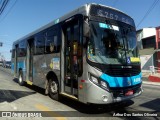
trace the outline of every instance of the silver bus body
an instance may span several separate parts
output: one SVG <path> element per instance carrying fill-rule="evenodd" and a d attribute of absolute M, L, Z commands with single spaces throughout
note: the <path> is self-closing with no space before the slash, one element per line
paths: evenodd
<path fill-rule="evenodd" d="M 126 59 L 131 61 L 126 64 L 119 64 L 120 68 L 117 68 L 116 65 L 112 67 L 112 64 L 100 65 L 91 60 L 90 61 L 90 56 L 88 53 L 88 47 L 83 47 L 87 44 L 86 40 L 88 36 L 84 35 L 85 24 L 87 23 L 89 29 L 94 25 L 89 23 L 90 20 L 98 19 L 96 21 L 100 21 L 99 18 L 106 19 L 110 22 L 106 24 L 101 22 L 98 22 L 98 25 L 104 30 L 106 26 L 111 24 L 109 18 L 113 21 L 118 21 L 119 18 L 116 15 L 108 13 L 105 9 L 118 12 L 123 18 L 123 15 L 131 19 L 130 24 L 125 18 L 119 23 L 128 24 L 134 28 L 134 20 L 124 13 L 114 8 L 92 3 L 93 4 L 87 4 L 57 19 L 35 31 L 14 42 L 12 52 L 12 64 L 11 66 L 14 76 L 26 82 L 31 85 L 35 85 L 45 89 L 47 95 L 49 91 L 50 82 L 49 80 L 53 78 L 57 80 L 58 84 L 58 94 L 70 97 L 84 103 L 107 104 L 121 101 L 131 99 L 141 94 L 142 90 L 141 85 L 141 71 L 137 72 L 133 75 L 130 73 L 125 73 L 125 70 L 134 71 L 133 68 L 136 69 L 131 64 L 137 60 L 139 62 L 137 57 L 127 57 Z M 92 6 L 95 6 L 94 11 L 101 7 L 104 9 L 100 9 L 98 14 L 93 12 L 92 13 L 93 15 L 91 15 L 90 10 Z M 121 76 L 121 72 L 116 76 L 114 69 L 118 69 L 120 71 L 124 71 L 124 72 Z M 140 64 L 136 63 L 136 67 L 140 68 Z M 102 84 L 107 86 L 107 88 L 103 88 Z M 110 60 L 112 61 L 116 61 L 116 58 Z M 51 39 L 55 42 L 52 45 Z M 71 52 L 75 50 L 75 48 L 77 53 Z M 88 34 L 92 34 L 90 30 Z M 107 69 L 104 67 L 108 65 Z M 93 83 L 96 81 L 100 83 Z M 106 17 L 110 14 L 110 17 Z M 91 18 L 94 15 L 95 18 Z M 113 16 L 116 17 L 112 19 Z M 77 41 L 74 39 L 79 39 Z M 78 49 L 80 49 L 78 54 Z M 51 34 L 51 37 L 48 35 Z M 107 71 L 106 73 L 103 71 Z"/>

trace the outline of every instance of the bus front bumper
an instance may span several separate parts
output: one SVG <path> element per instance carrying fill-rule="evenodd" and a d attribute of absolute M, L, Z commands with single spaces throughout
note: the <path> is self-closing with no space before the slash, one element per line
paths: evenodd
<path fill-rule="evenodd" d="M 131 99 L 140 95 L 141 95 L 142 91 L 143 92 L 142 88 L 140 88 L 141 90 L 139 92 L 129 96 L 122 97 L 118 97 L 113 99 L 114 102 L 119 102 Z"/>
<path fill-rule="evenodd" d="M 126 96 L 125 95 L 121 96 L 114 96 L 113 92 L 109 92 L 93 84 L 89 81 L 88 84 L 86 95 L 86 102 L 84 103 L 99 104 L 107 104 L 119 102 L 127 100 L 129 100 L 140 95 L 141 95 L 142 91 L 143 93 L 142 85 L 139 86 L 134 94 Z"/>

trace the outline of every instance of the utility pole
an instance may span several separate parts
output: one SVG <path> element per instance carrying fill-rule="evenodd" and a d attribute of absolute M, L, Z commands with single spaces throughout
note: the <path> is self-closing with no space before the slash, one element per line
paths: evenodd
<path fill-rule="evenodd" d="M 2 41 L 1 43 L 0 41 L 0 47 L 4 46 L 3 45 Z"/>

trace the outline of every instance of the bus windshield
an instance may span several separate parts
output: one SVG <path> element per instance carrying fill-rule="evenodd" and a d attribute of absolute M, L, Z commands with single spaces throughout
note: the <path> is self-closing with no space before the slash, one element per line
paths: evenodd
<path fill-rule="evenodd" d="M 121 22 L 118 22 L 118 21 L 113 24 L 110 23 L 110 24 L 104 22 L 100 22 L 90 21 L 90 30 L 91 28 L 90 40 L 88 43 L 87 55 L 89 60 L 93 62 L 104 64 L 135 64 L 139 63 L 138 53 L 137 52 L 137 48 L 136 43 L 137 45 L 136 39 L 136 35 L 135 28 L 131 26 Z"/>

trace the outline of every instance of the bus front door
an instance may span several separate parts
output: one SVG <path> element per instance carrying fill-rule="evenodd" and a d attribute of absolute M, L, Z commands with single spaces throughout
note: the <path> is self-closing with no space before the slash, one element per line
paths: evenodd
<path fill-rule="evenodd" d="M 34 39 L 29 39 L 27 42 L 27 66 L 26 64 L 27 72 L 26 79 L 27 81 L 26 82 L 31 85 L 33 84 L 33 54 L 34 50 L 33 52 L 34 48 Z"/>
<path fill-rule="evenodd" d="M 81 66 L 82 65 L 79 65 L 80 58 L 78 54 L 80 45 L 80 27 L 79 20 L 75 19 L 77 20 L 73 20 L 64 24 L 63 28 L 64 36 L 64 48 L 63 46 L 64 52 L 64 92 L 73 96 L 78 97 L 78 80 L 79 70 Z"/>

